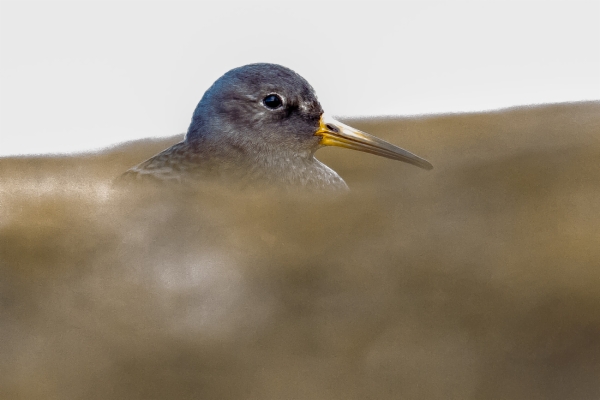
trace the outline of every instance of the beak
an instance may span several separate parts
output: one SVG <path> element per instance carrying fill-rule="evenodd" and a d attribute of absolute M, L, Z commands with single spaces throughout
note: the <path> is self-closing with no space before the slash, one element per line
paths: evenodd
<path fill-rule="evenodd" d="M 351 127 L 323 114 L 320 120 L 320 126 L 315 135 L 321 137 L 320 144 L 324 146 L 337 146 L 365 152 L 400 161 L 406 162 L 430 171 L 433 167 L 428 161 L 416 155 L 376 137 Z"/>

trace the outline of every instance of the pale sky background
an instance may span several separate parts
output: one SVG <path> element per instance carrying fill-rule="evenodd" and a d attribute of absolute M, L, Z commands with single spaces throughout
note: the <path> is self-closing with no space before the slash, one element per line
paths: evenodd
<path fill-rule="evenodd" d="M 166 136 L 185 132 L 196 104 L 210 84 L 229 69 L 253 62 L 274 62 L 292 68 L 312 83 L 326 112 L 338 116 L 408 115 L 486 110 L 519 105 L 600 99 L 600 1 L 520 1 L 355 2 L 259 1 L 231 2 L 150 2 L 146 1 L 2 2 L 0 10 L 0 155 L 55 153 L 91 150 L 136 138 Z"/>

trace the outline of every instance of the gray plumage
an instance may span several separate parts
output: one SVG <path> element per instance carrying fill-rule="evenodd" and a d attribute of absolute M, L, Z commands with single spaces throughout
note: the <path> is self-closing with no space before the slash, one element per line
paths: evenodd
<path fill-rule="evenodd" d="M 207 90 L 196 108 L 185 139 L 126 172 L 124 177 L 137 179 L 150 178 L 165 181 L 191 182 L 214 178 L 259 183 L 280 184 L 288 186 L 333 187 L 346 189 L 347 185 L 340 176 L 315 158 L 314 153 L 320 146 L 318 137 L 314 135 L 319 126 L 319 120 L 323 111 L 314 91 L 308 82 L 295 72 L 280 65 L 268 64 L 252 64 L 230 70 L 220 78 Z M 284 100 L 284 106 L 276 110 L 269 110 L 262 102 L 264 97 L 273 93 L 280 95 Z"/>
<path fill-rule="evenodd" d="M 352 148 L 408 162 L 429 169 L 432 165 L 418 157 L 379 139 L 335 121 L 326 124 L 322 108 L 313 89 L 307 81 L 290 69 L 274 64 L 251 64 L 231 70 L 218 79 L 205 93 L 195 110 L 187 133 L 183 141 L 130 169 L 122 177 L 128 179 L 148 179 L 186 183 L 201 182 L 211 179 L 240 183 L 245 186 L 271 185 L 323 189 L 347 189 L 347 185 L 337 173 L 316 159 L 313 154 L 325 144 Z M 270 108 L 267 97 L 275 95 L 279 106 Z"/>

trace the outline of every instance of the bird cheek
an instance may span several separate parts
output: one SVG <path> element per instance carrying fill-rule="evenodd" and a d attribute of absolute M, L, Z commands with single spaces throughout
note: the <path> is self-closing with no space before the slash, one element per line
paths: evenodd
<path fill-rule="evenodd" d="M 313 134 L 310 139 L 311 141 L 312 147 L 314 150 L 315 151 L 323 146 L 321 142 L 321 138 L 318 136 L 316 136 Z"/>

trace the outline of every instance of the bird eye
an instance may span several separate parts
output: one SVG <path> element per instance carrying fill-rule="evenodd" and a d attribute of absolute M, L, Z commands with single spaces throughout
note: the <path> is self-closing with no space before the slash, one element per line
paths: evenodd
<path fill-rule="evenodd" d="M 272 109 L 276 109 L 282 106 L 283 102 L 280 96 L 276 94 L 270 94 L 263 99 L 263 103 L 267 108 Z"/>

